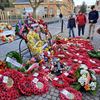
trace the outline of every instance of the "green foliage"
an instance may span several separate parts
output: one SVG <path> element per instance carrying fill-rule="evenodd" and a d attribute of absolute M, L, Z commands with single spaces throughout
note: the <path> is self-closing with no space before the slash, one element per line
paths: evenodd
<path fill-rule="evenodd" d="M 90 91 L 91 94 L 96 95 L 97 93 L 97 91 L 100 87 L 100 85 L 98 81 L 97 83 L 96 90 L 92 91 Z"/>
<path fill-rule="evenodd" d="M 80 6 L 80 10 L 82 13 L 86 13 L 87 9 L 87 6 L 84 4 L 82 4 L 81 8 Z"/>
<path fill-rule="evenodd" d="M 75 82 L 71 85 L 74 89 L 79 90 L 80 90 L 81 86 L 79 83 L 80 82 Z"/>
<path fill-rule="evenodd" d="M 98 90 L 93 90 L 95 91 L 90 91 L 91 94 L 96 95 L 97 91 Z"/>
<path fill-rule="evenodd" d="M 78 69 L 75 73 L 76 77 L 79 78 L 80 76 L 80 69 Z"/>

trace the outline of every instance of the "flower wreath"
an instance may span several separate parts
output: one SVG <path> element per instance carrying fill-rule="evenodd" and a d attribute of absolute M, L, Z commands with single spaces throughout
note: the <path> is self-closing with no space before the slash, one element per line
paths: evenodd
<path fill-rule="evenodd" d="M 8 30 L 12 30 L 12 26 L 9 24 L 5 23 L 1 23 L 0 26 L 0 34 L 1 34 L 0 38 L 2 41 L 3 42 L 10 42 L 14 41 L 15 37 L 15 34 L 7 36 L 6 35 L 2 35 L 3 31 L 4 33 L 4 28 L 7 28 Z"/>
<path fill-rule="evenodd" d="M 3 42 L 13 42 L 15 38 L 15 35 L 10 35 L 12 36 L 1 36 L 0 38 L 2 41 Z"/>
<path fill-rule="evenodd" d="M 22 94 L 29 96 L 31 96 L 33 93 L 34 85 L 33 87 L 34 84 L 32 82 L 33 77 L 23 77 L 18 83 L 18 87 Z"/>
<path fill-rule="evenodd" d="M 30 49 L 33 53 L 34 54 L 41 54 L 42 53 L 42 49 L 43 43 L 40 39 L 39 34 L 34 32 L 33 30 L 33 32 L 29 32 L 27 36 L 28 44 L 28 45 Z"/>
<path fill-rule="evenodd" d="M 22 64 L 22 59 L 19 53 L 15 51 L 12 51 L 8 53 L 7 52 L 6 59 L 7 60 L 7 57 L 14 58 L 18 63 Z M 7 67 L 14 69 L 14 68 L 17 69 L 19 68 L 14 67 L 14 65 L 7 61 L 6 61 Z M 20 67 L 20 66 L 19 65 L 19 67 Z"/>
<path fill-rule="evenodd" d="M 18 83 L 20 79 L 24 77 L 25 76 L 21 73 L 15 70 L 9 69 L 5 69 L 4 71 L 0 71 L 0 75 L 1 74 L 5 76 L 7 76 L 13 79 L 14 83 L 14 86 L 17 90 L 18 86 Z"/>
<path fill-rule="evenodd" d="M 96 71 L 92 70 L 88 69 L 88 68 L 85 64 L 81 64 L 79 69 L 77 69 L 77 71 L 75 73 L 77 80 L 78 81 L 74 83 L 73 82 L 72 87 L 78 90 L 79 90 L 83 89 L 86 93 L 86 90 L 88 92 L 92 92 L 90 93 L 96 94 L 96 92 L 98 88 L 98 83 L 96 79 L 95 72 Z"/>
<path fill-rule="evenodd" d="M 82 96 L 81 92 L 78 91 L 70 87 L 68 87 L 60 91 L 60 100 L 82 100 Z"/>
<path fill-rule="evenodd" d="M 65 80 L 70 84 L 71 84 L 76 81 L 76 79 L 74 75 L 70 75 L 70 74 L 66 72 L 62 74 L 61 77 Z"/>
<path fill-rule="evenodd" d="M 27 42 L 27 35 L 23 33 L 23 32 L 26 27 L 26 32 L 28 33 L 30 29 L 29 29 L 28 25 L 24 24 L 21 28 L 19 32 L 20 33 L 17 33 L 19 36 Z"/>
<path fill-rule="evenodd" d="M 59 88 L 59 89 L 64 88 L 69 86 L 68 82 L 66 81 L 68 80 L 63 79 L 60 75 L 59 77 L 55 77 L 52 81 L 53 86 Z"/>
<path fill-rule="evenodd" d="M 49 85 L 48 81 L 40 77 L 36 78 L 34 78 L 32 82 L 33 82 L 34 86 L 33 93 L 36 95 L 41 95 L 46 93 L 46 91 L 47 93 L 49 89 Z"/>
<path fill-rule="evenodd" d="M 33 75 L 34 78 L 42 78 L 46 80 L 47 81 L 49 81 L 49 77 L 48 76 L 49 72 L 41 71 L 40 69 L 40 72 L 35 72 Z"/>
<path fill-rule="evenodd" d="M 0 100 L 13 100 L 17 99 L 20 95 L 19 91 L 15 85 L 15 79 L 14 79 L 9 75 L 12 74 L 8 71 L 9 72 L 4 72 L 1 74 L 0 75 L 0 92 L 1 90 L 0 95 Z"/>

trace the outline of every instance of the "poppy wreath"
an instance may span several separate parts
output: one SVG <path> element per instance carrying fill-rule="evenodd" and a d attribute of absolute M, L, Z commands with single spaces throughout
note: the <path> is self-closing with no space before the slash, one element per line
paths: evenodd
<path fill-rule="evenodd" d="M 29 47 L 29 48 L 31 51 L 31 53 L 32 51 L 34 55 L 39 54 L 43 53 L 42 52 L 42 49 L 43 43 L 40 39 L 39 34 L 34 32 L 33 30 L 33 32 L 29 32 L 27 35 L 27 37 L 28 43 L 27 43 Z"/>
<path fill-rule="evenodd" d="M 12 80 L 13 78 L 14 84 L 13 86 L 17 89 L 18 89 L 18 83 L 20 79 L 24 77 L 25 76 L 21 73 L 15 70 L 9 69 L 5 69 L 5 70 L 0 72 L 1 75 L 2 73 L 2 75 L 10 77 Z"/>
<path fill-rule="evenodd" d="M 82 96 L 81 92 L 78 91 L 70 87 L 68 87 L 66 88 L 61 91 L 60 91 L 60 100 L 82 100 Z M 64 92 L 61 92 L 64 91 L 65 91 L 65 95 Z"/>
<path fill-rule="evenodd" d="M 34 84 L 32 82 L 33 77 L 23 77 L 18 83 L 18 87 L 22 94 L 26 95 L 27 96 L 31 96 L 33 93 L 34 88 Z"/>
<path fill-rule="evenodd" d="M 41 72 L 36 72 L 32 75 L 34 78 L 38 78 L 39 77 L 43 78 L 44 74 L 44 72 L 43 72 L 39 71 Z"/>
<path fill-rule="evenodd" d="M 41 95 L 47 93 L 49 90 L 49 85 L 48 81 L 40 77 L 32 79 L 35 80 L 35 79 L 39 81 L 35 82 L 32 83 L 34 84 L 33 93 L 36 95 Z"/>
<path fill-rule="evenodd" d="M 52 85 L 57 88 L 60 89 L 64 88 L 69 86 L 68 81 L 63 78 L 60 76 L 56 77 L 52 80 Z"/>
<path fill-rule="evenodd" d="M 33 77 L 36 78 L 40 78 L 40 77 L 46 80 L 47 81 L 49 81 L 49 75 L 48 77 L 49 73 L 50 72 L 46 72 L 42 70 L 39 71 L 41 72 L 37 72 L 33 74 Z"/>
<path fill-rule="evenodd" d="M 100 74 L 100 66 L 99 68 L 94 68 L 93 70 L 97 73 L 95 74 Z"/>
<path fill-rule="evenodd" d="M 14 80 L 11 78 L 7 76 L 2 76 L 4 75 L 0 74 L 0 100 L 13 100 L 17 99 L 20 95 L 19 90 L 14 87 Z"/>
<path fill-rule="evenodd" d="M 50 72 L 49 68 L 44 67 L 46 66 L 42 66 L 38 69 L 40 69 L 40 74 L 43 75 L 44 75 Z"/>
<path fill-rule="evenodd" d="M 71 75 L 66 72 L 61 75 L 61 77 L 65 80 L 70 84 L 71 84 L 76 81 L 76 79 L 74 75 Z"/>

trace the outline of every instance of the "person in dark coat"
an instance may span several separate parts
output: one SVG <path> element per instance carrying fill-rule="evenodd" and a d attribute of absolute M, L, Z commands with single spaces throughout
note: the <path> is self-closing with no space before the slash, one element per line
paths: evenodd
<path fill-rule="evenodd" d="M 88 39 L 92 39 L 93 37 L 94 32 L 95 28 L 95 24 L 96 24 L 99 17 L 98 11 L 95 10 L 95 6 L 93 6 L 95 5 L 91 6 L 91 11 L 90 11 L 88 16 L 89 24 L 90 24 L 89 27 L 89 34 Z"/>
<path fill-rule="evenodd" d="M 67 28 L 69 28 L 69 37 L 71 37 L 71 31 L 74 38 L 75 37 L 74 30 L 75 26 L 76 28 L 75 17 L 74 19 L 73 15 L 71 15 L 68 20 L 68 23 Z"/>

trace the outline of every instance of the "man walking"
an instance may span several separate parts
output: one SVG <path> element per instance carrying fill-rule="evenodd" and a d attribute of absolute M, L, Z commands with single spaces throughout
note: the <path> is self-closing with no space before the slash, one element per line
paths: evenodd
<path fill-rule="evenodd" d="M 99 17 L 98 11 L 95 10 L 95 6 L 93 6 L 95 5 L 91 6 L 91 11 L 90 11 L 88 16 L 89 24 L 90 24 L 89 27 L 89 37 L 88 35 L 87 39 L 93 39 L 93 36 L 95 28 L 95 24 L 96 24 Z"/>

